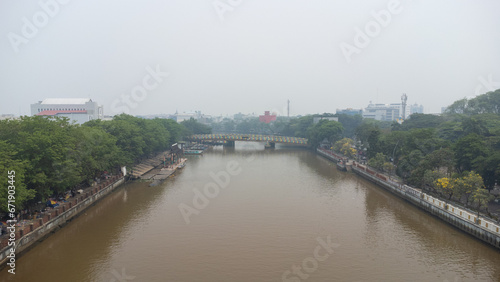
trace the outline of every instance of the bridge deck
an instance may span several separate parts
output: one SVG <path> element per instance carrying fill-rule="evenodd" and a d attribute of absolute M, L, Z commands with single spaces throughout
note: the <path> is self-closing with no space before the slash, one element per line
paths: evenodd
<path fill-rule="evenodd" d="M 305 138 L 294 137 L 282 136 L 269 135 L 247 134 L 199 134 L 190 136 L 190 140 L 215 140 L 238 141 L 248 141 L 265 142 L 278 143 L 299 145 L 306 146 L 308 140 Z"/>

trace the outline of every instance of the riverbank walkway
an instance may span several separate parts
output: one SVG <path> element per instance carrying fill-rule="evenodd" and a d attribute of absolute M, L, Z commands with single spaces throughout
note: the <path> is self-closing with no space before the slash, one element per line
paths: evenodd
<path fill-rule="evenodd" d="M 171 159 L 171 155 L 170 151 L 166 151 L 159 153 L 155 156 L 144 161 L 132 167 L 130 174 L 133 179 L 141 178 L 142 176 L 156 168 L 164 163 L 165 160 L 167 160 Z"/>
<path fill-rule="evenodd" d="M 167 178 L 173 174 L 176 170 L 182 168 L 185 164 L 187 160 L 186 158 L 180 158 L 176 163 L 169 165 L 166 167 L 158 167 L 153 169 L 141 176 L 140 175 L 140 179 L 145 180 L 153 180 L 151 181 L 159 180 L 163 180 Z"/>

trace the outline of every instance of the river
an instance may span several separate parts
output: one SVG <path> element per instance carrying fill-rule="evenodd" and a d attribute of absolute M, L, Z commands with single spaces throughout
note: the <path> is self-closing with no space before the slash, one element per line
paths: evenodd
<path fill-rule="evenodd" d="M 15 275 L 9 274 L 6 267 L 0 273 L 0 281 L 270 281 L 500 281 L 500 252 L 446 224 L 374 185 L 352 174 L 337 171 L 334 164 L 307 150 L 279 147 L 274 150 L 264 150 L 264 144 L 237 142 L 235 148 L 215 148 L 198 157 L 190 157 L 185 168 L 159 186 L 149 187 L 149 183 L 133 182 L 125 184 L 57 232 L 17 259 Z"/>

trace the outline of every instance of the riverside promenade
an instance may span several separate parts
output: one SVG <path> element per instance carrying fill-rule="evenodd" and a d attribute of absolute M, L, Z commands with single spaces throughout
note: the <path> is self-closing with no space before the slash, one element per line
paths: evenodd
<path fill-rule="evenodd" d="M 169 165 L 165 167 L 158 167 L 140 176 L 140 179 L 153 182 L 149 185 L 152 186 L 157 186 L 163 181 L 174 174 L 177 170 L 181 169 L 184 167 L 187 160 L 186 158 L 180 158 L 173 164 Z"/>
<path fill-rule="evenodd" d="M 500 224 L 492 219 L 476 212 L 456 204 L 451 204 L 443 200 L 422 192 L 421 189 L 414 188 L 392 180 L 386 175 L 359 163 L 353 162 L 352 167 L 352 171 L 362 177 L 374 183 L 401 198 L 433 215 L 463 231 L 492 246 L 500 250 Z M 322 149 L 317 149 L 317 153 L 329 159 L 334 161 L 342 157 L 328 150 Z"/>

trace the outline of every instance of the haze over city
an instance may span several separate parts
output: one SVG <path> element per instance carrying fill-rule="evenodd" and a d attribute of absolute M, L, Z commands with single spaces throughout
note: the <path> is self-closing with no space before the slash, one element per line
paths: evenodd
<path fill-rule="evenodd" d="M 268 109 L 283 114 L 290 99 L 290 115 L 334 112 L 338 108 L 364 108 L 370 103 L 399 103 L 402 92 L 408 94 L 408 104 L 423 104 L 425 113 L 437 113 L 458 99 L 475 96 L 500 87 L 500 39 L 498 34 L 500 1 L 284 1 L 200 1 L 47 1 L 4 1 L 0 3 L 0 62 L 0 90 L 5 101 L 0 106 L 0 114 L 30 115 L 30 104 L 49 98 L 91 98 L 104 106 L 104 115 L 112 115 L 124 112 L 137 115 L 200 111 L 207 114 L 262 113 Z"/>
<path fill-rule="evenodd" d="M 399 0 L 141 0 L 100 1 L 45 0 L 26 1 L 0 0 L 0 163 L 0 281 L 284 281 L 500 281 L 500 0 L 449 0 L 433 1 Z"/>

